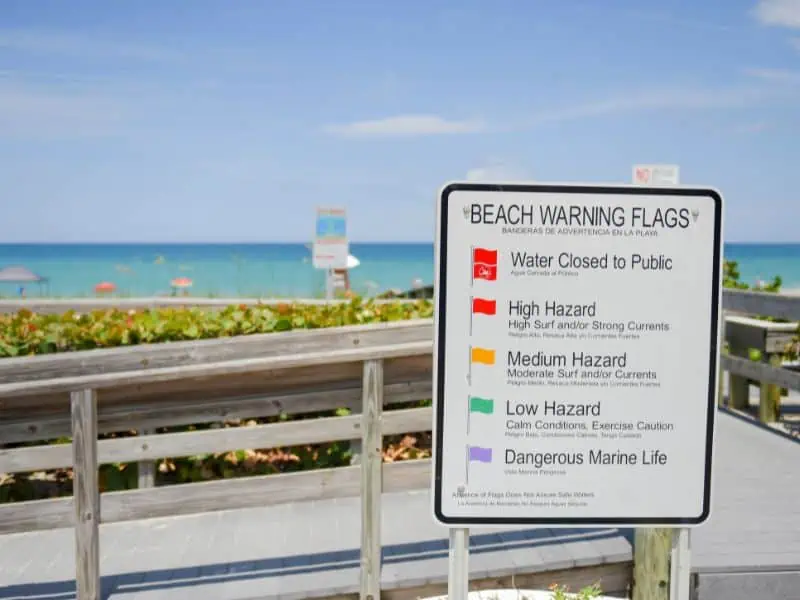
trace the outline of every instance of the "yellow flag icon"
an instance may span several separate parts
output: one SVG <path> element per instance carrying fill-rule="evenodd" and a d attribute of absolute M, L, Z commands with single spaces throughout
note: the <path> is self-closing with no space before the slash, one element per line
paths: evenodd
<path fill-rule="evenodd" d="M 489 365 L 495 365 L 495 350 L 477 347 L 473 347 L 471 350 L 471 361 L 474 363 L 479 363 Z"/>

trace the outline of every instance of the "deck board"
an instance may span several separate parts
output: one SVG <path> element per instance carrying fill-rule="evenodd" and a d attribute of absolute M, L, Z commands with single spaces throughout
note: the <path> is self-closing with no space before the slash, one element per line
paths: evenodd
<path fill-rule="evenodd" d="M 800 471 L 797 467 L 800 456 L 800 443 L 774 432 L 764 430 L 761 426 L 723 412 L 719 416 L 715 455 L 715 474 L 712 491 L 712 513 L 708 523 L 692 531 L 692 566 L 699 571 L 723 567 L 738 568 L 764 566 L 793 566 L 800 572 L 800 504 L 797 500 L 800 493 Z"/>
<path fill-rule="evenodd" d="M 360 526 L 358 497 L 330 500 L 101 525 L 101 568 L 106 592 L 114 600 L 173 600 L 191 595 L 193 599 L 300 598 L 357 592 L 358 587 Z M 629 563 L 632 559 L 630 544 L 617 530 L 561 530 L 506 528 L 473 531 L 471 569 L 473 579 L 611 563 Z M 393 589 L 430 585 L 446 581 L 448 548 L 446 530 L 434 523 L 430 515 L 430 500 L 427 490 L 383 495 L 384 565 L 382 575 L 383 587 Z M 72 530 L 62 529 L 3 536 L 4 558 L 0 567 L 0 598 L 49 598 L 63 600 L 74 597 Z"/>

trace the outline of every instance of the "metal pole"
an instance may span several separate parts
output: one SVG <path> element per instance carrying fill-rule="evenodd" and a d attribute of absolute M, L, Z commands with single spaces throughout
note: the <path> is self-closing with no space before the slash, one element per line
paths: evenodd
<path fill-rule="evenodd" d="M 686 528 L 678 528 L 673 530 L 670 568 L 670 600 L 690 600 L 691 594 L 690 541 L 690 529 Z"/>
<path fill-rule="evenodd" d="M 449 566 L 448 589 L 448 600 L 467 600 L 468 596 L 469 582 L 468 560 L 469 556 L 469 529 L 465 528 L 451 528 L 449 531 Z"/>

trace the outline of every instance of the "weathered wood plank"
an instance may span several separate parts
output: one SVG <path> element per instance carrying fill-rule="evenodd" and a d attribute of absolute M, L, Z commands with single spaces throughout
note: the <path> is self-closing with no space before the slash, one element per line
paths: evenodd
<path fill-rule="evenodd" d="M 732 347 L 750 349 L 756 349 L 762 352 L 769 353 L 784 352 L 787 346 L 798 334 L 798 322 L 784 323 L 779 323 L 744 317 L 728 316 L 726 320 L 726 337 Z"/>
<path fill-rule="evenodd" d="M 287 474 L 250 477 L 106 493 L 102 494 L 101 521 L 106 523 L 167 516 L 277 504 L 297 501 L 349 496 L 354 497 L 360 494 L 360 466 L 343 467 Z M 0 504 L 0 534 L 68 527 L 74 525 L 73 498 L 59 498 L 44 500 Z M 430 484 L 430 459 L 386 463 L 382 466 L 384 493 L 425 488 Z"/>
<path fill-rule="evenodd" d="M 391 427 L 390 423 L 391 413 L 387 413 L 382 424 L 383 387 L 383 365 L 381 360 L 369 360 L 364 363 L 363 380 L 362 433 L 361 482 L 361 543 L 360 600 L 380 600 L 381 550 L 381 500 L 382 430 L 390 434 Z M 432 411 L 426 411 L 427 422 L 431 427 Z M 413 409 L 418 414 L 423 409 Z"/>
<path fill-rule="evenodd" d="M 800 296 L 741 290 L 724 289 L 722 302 L 724 310 L 744 313 L 753 315 L 768 316 L 790 320 L 800 321 Z"/>
<path fill-rule="evenodd" d="M 121 385 L 98 390 L 98 410 L 102 412 L 123 406 L 141 406 L 170 403 L 185 404 L 204 402 L 211 404 L 233 398 L 289 394 L 361 386 L 362 374 L 362 362 L 351 362 L 262 370 L 228 375 L 221 373 L 213 376 Z M 68 415 L 68 394 L 64 392 L 15 395 L 0 398 L 0 423 L 23 419 L 31 420 L 55 414 Z M 391 384 L 432 378 L 432 362 L 429 354 L 384 359 L 385 383 Z"/>
<path fill-rule="evenodd" d="M 120 462 L 137 462 L 168 457 L 172 458 L 243 449 L 260 449 L 348 440 L 361 435 L 362 416 L 352 416 L 312 419 L 255 426 L 246 426 L 109 439 L 98 441 L 97 448 L 100 464 Z M 16 473 L 51 469 L 73 466 L 69 443 L 0 450 L 0 473 Z M 386 435 L 426 431 L 432 430 L 432 407 L 419 408 L 389 411 L 383 416 L 383 430 Z"/>
<path fill-rule="evenodd" d="M 25 381 L 0 384 L 0 397 L 5 397 L 63 392 L 90 387 L 94 389 L 137 384 L 202 378 L 223 375 L 231 375 L 266 370 L 360 362 L 367 360 L 426 355 L 432 353 L 432 342 L 424 341 L 335 351 L 311 352 L 296 355 L 241 359 L 207 364 L 192 364 L 183 366 L 114 373 L 65 377 L 36 381 Z"/>
<path fill-rule="evenodd" d="M 309 352 L 332 351 L 414 342 L 424 342 L 432 339 L 432 321 L 427 319 L 269 333 L 191 341 L 160 343 L 2 359 L 0 363 L 0 384 L 33 380 L 135 371 L 211 363 L 241 359 L 303 354 Z"/>
<path fill-rule="evenodd" d="M 780 368 L 764 363 L 757 362 L 734 356 L 722 356 L 721 361 L 725 369 L 734 374 L 742 377 L 780 386 L 786 388 L 794 390 L 800 390 L 800 373 L 784 368 Z"/>
<path fill-rule="evenodd" d="M 93 390 L 87 389 L 71 393 L 71 405 L 73 432 L 72 453 L 74 466 L 73 479 L 75 527 L 77 600 L 100 600 L 99 549 L 100 496 L 98 483 L 96 407 L 96 396 Z"/>
<path fill-rule="evenodd" d="M 198 400 L 170 396 L 158 397 L 149 402 L 134 401 L 123 404 L 104 404 L 101 397 L 98 403 L 98 429 L 101 434 L 105 433 L 147 429 L 275 416 L 281 414 L 304 414 L 340 408 L 361 409 L 361 384 L 342 388 L 322 386 L 315 389 L 284 394 L 262 394 L 224 398 L 209 397 Z M 0 416 L 0 441 L 13 443 L 51 439 L 70 436 L 70 415 L 55 414 L 43 416 L 26 415 L 22 418 L 6 422 Z M 430 376 L 423 374 L 421 379 L 385 384 L 384 403 L 389 405 L 432 398 L 432 384 Z"/>
<path fill-rule="evenodd" d="M 739 374 L 737 370 L 728 368 L 728 405 L 732 408 L 739 410 L 745 409 L 749 400 L 749 383 L 747 378 Z M 748 360 L 749 353 L 747 347 L 737 346 L 729 342 L 729 356 L 721 357 L 720 364 L 726 364 L 726 359 L 735 358 L 742 360 Z"/>
<path fill-rule="evenodd" d="M 632 600 L 669 600 L 670 590 L 670 554 L 672 538 L 672 529 L 662 528 L 639 528 L 635 529 L 634 552 L 633 591 Z"/>

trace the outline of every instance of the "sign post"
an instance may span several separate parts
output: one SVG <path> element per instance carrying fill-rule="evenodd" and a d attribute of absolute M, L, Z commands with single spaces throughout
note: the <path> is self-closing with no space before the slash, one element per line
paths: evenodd
<path fill-rule="evenodd" d="M 346 229 L 346 211 L 342 208 L 317 208 L 316 223 L 316 233 L 313 246 L 313 266 L 318 269 L 326 269 L 326 298 L 330 300 L 333 296 L 332 277 L 332 269 L 346 269 L 349 250 L 349 246 Z"/>
<path fill-rule="evenodd" d="M 464 599 L 468 584 L 468 528 L 504 525 L 685 528 L 702 524 L 710 514 L 712 454 L 717 394 L 722 233 L 722 197 L 713 189 L 627 185 L 493 184 L 466 182 L 446 185 L 438 198 L 435 285 L 433 514 L 437 521 L 451 529 L 451 599 Z"/>
<path fill-rule="evenodd" d="M 675 600 L 689 600 L 691 588 L 690 578 L 691 572 L 690 539 L 690 529 L 683 527 L 672 529 L 671 535 L 670 562 L 670 599 Z M 679 167 L 675 165 L 635 165 L 633 169 L 633 183 L 639 185 L 666 186 L 679 184 Z"/>

